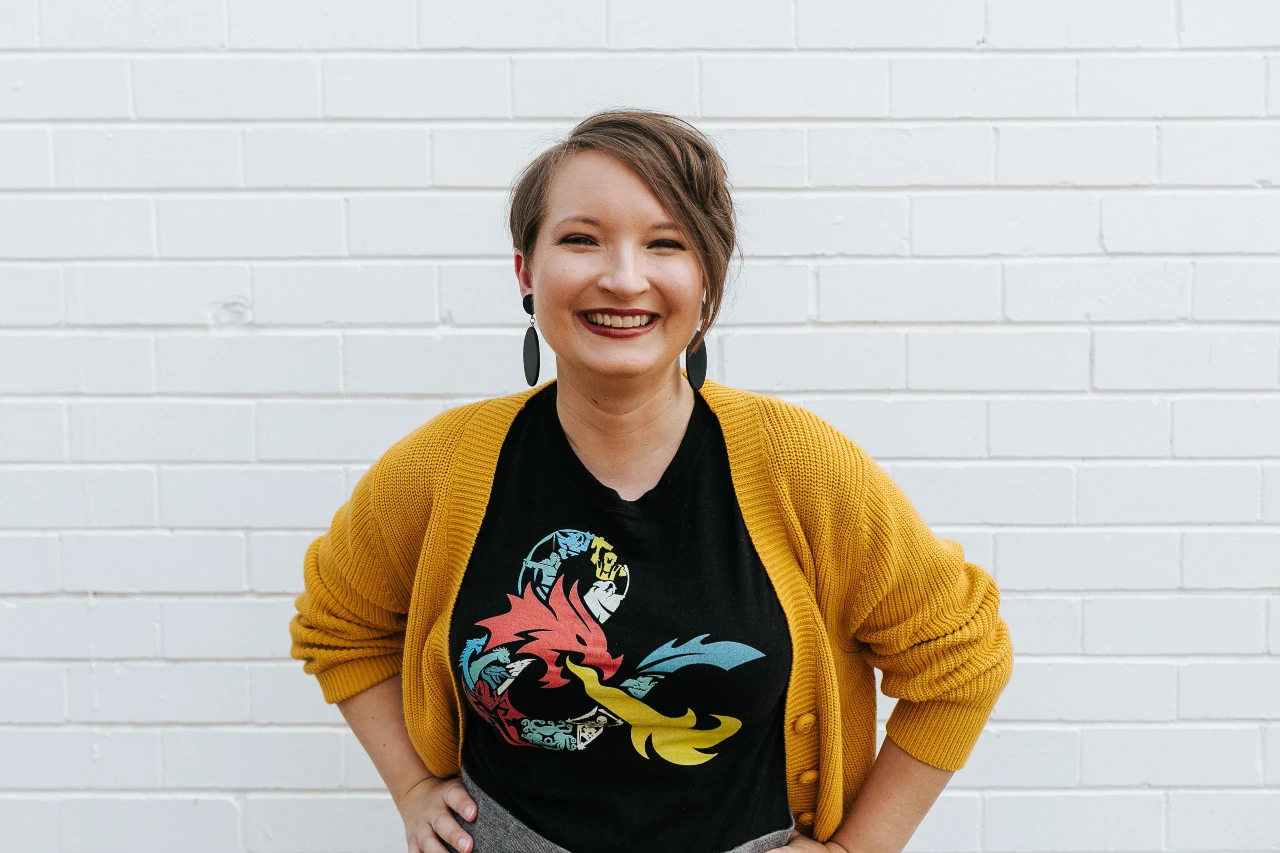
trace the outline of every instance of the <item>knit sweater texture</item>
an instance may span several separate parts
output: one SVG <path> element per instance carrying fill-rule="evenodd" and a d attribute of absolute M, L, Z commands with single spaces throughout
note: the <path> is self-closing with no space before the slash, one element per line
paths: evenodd
<path fill-rule="evenodd" d="M 982 568 L 965 560 L 960 544 L 934 536 L 896 484 L 865 451 L 817 415 L 799 406 L 707 380 L 700 391 L 720 422 L 743 520 L 786 614 L 794 661 L 785 701 L 787 795 L 799 830 L 821 841 L 832 836 L 865 779 L 876 755 L 876 667 L 882 671 L 881 692 L 898 699 L 886 724 L 886 735 L 917 760 L 951 771 L 963 766 L 1013 668 L 1013 650 L 994 579 Z M 464 715 L 448 652 L 451 611 L 487 504 L 501 446 L 512 420 L 537 388 L 448 409 L 394 444 L 365 472 L 325 533 L 310 544 L 304 558 L 305 587 L 290 623 L 291 655 L 318 679 L 326 702 L 337 703 L 402 671 L 406 727 L 420 757 L 433 774 L 446 777 L 460 773 Z"/>

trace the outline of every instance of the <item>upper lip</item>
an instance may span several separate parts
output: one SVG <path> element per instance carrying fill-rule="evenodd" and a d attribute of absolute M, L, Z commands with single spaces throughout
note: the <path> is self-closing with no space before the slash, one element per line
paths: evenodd
<path fill-rule="evenodd" d="M 605 314 L 621 316 L 650 315 L 657 316 L 657 312 L 649 310 L 636 308 L 589 308 L 580 313 L 589 314 Z"/>

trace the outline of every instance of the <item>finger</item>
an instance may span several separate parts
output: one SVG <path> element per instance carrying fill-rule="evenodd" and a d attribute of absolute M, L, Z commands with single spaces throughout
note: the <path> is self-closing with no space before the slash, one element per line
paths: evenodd
<path fill-rule="evenodd" d="M 433 833 L 423 846 L 423 853 L 452 853 L 451 848 L 446 847 Z"/>
<path fill-rule="evenodd" d="M 444 798 L 447 805 L 455 812 L 468 821 L 474 820 L 477 813 L 477 806 L 461 785 L 460 785 L 447 791 Z"/>
<path fill-rule="evenodd" d="M 454 818 L 447 814 L 440 814 L 431 821 L 431 825 L 440 839 L 452 844 L 460 853 L 470 853 L 472 841 L 469 835 L 463 831 Z"/>

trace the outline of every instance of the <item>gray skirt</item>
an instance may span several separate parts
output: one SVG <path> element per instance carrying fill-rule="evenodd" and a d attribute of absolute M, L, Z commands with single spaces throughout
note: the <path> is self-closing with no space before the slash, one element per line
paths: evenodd
<path fill-rule="evenodd" d="M 473 839 L 474 847 L 471 853 L 571 853 L 564 848 L 549 841 L 512 815 L 489 796 L 463 771 L 460 780 L 477 805 L 478 811 L 476 819 L 469 823 L 460 819 L 459 823 Z M 791 826 L 739 845 L 723 853 L 760 853 L 786 846 L 791 836 Z M 457 853 L 452 846 L 446 845 L 449 850 Z"/>

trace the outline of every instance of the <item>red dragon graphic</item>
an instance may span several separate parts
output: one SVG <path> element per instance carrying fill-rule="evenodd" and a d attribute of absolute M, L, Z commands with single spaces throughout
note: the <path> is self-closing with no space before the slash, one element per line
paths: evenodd
<path fill-rule="evenodd" d="M 577 591 L 577 580 L 572 583 L 566 598 L 563 575 L 557 578 L 545 603 L 538 598 L 531 585 L 526 585 L 522 598 L 507 594 L 511 608 L 508 613 L 477 622 L 491 633 L 485 651 L 508 643 L 524 641 L 517 653 L 535 655 L 546 664 L 547 670 L 540 682 L 546 687 L 555 688 L 567 684 L 562 665 L 563 654 L 576 653 L 584 664 L 601 671 L 603 680 L 610 678 L 622 663 L 622 656 L 614 657 L 607 652 L 607 639 L 603 630 L 583 603 Z"/>

